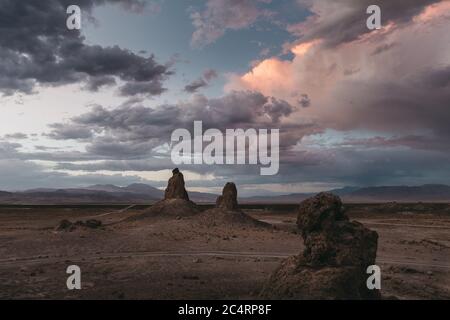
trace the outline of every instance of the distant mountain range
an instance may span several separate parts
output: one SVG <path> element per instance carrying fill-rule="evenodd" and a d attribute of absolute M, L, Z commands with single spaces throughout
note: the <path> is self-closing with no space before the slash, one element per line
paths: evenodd
<path fill-rule="evenodd" d="M 429 185 L 415 186 L 391 186 L 371 187 L 358 189 L 348 194 L 343 195 L 343 199 L 348 201 L 359 202 L 378 201 L 385 202 L 389 201 L 410 202 L 418 201 L 429 202 L 446 202 L 450 201 L 450 186 L 444 185 L 439 185 L 427 184 Z"/>
<path fill-rule="evenodd" d="M 95 185 L 83 188 L 56 189 L 46 188 L 31 189 L 19 192 L 8 192 L 0 191 L 0 204 L 126 204 L 130 203 L 137 204 L 149 204 L 164 198 L 164 191 L 146 184 L 132 184 L 125 187 L 120 187 L 113 185 Z M 191 199 L 196 202 L 203 203 L 208 203 L 215 202 L 217 195 L 213 194 L 197 192 L 189 192 Z"/>
<path fill-rule="evenodd" d="M 137 204 L 150 204 L 163 198 L 164 191 L 145 184 L 132 184 L 126 187 L 120 187 L 113 185 L 95 185 L 83 188 L 61 189 L 40 188 L 17 192 L 8 192 L 0 191 L 0 204 L 126 204 L 130 203 Z M 389 202 L 393 201 L 404 202 L 450 202 L 450 186 L 444 185 L 424 185 L 420 186 L 385 186 L 360 188 L 356 187 L 347 187 L 328 191 L 340 196 L 346 202 Z M 296 193 L 287 195 L 240 198 L 240 203 L 297 203 L 315 194 L 313 193 Z M 216 194 L 196 192 L 189 192 L 190 199 L 199 203 L 214 203 L 217 198 Z"/>
<path fill-rule="evenodd" d="M 394 201 L 401 202 L 450 202 L 450 186 L 444 185 L 433 185 L 432 184 L 419 186 L 389 186 L 367 187 L 360 188 L 358 187 L 346 187 L 329 191 L 341 197 L 344 202 L 359 202 L 363 203 L 372 202 L 390 202 Z M 245 199 L 246 202 L 256 203 L 260 202 L 271 203 L 295 203 L 303 200 L 315 194 L 313 193 L 296 193 L 292 194 L 269 197 L 253 197 Z"/>

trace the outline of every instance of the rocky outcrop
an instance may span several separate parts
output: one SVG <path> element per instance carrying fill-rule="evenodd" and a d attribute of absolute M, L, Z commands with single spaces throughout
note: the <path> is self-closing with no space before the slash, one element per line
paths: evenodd
<path fill-rule="evenodd" d="M 238 210 L 237 193 L 237 189 L 235 184 L 231 182 L 228 182 L 223 189 L 222 195 L 217 198 L 216 205 L 217 208 L 225 210 L 230 211 Z"/>
<path fill-rule="evenodd" d="M 170 179 L 169 178 L 168 185 L 165 191 L 165 195 L 164 199 L 166 200 L 171 199 L 180 199 L 189 201 L 189 197 L 187 192 L 185 188 L 185 183 L 183 174 L 180 172 L 178 168 L 176 168 L 172 171 L 173 175 Z"/>
<path fill-rule="evenodd" d="M 91 220 L 81 221 L 77 221 L 74 223 L 68 220 L 62 220 L 59 224 L 55 229 L 56 231 L 71 232 L 78 228 L 78 227 L 82 227 L 92 229 L 97 229 L 102 227 L 102 221 L 93 219 L 89 219 Z"/>
<path fill-rule="evenodd" d="M 73 223 L 68 220 L 65 219 L 61 221 L 60 222 L 56 228 L 55 227 L 55 231 L 59 231 L 70 232 L 76 229 Z"/>
<path fill-rule="evenodd" d="M 173 175 L 168 181 L 168 185 L 165 191 L 165 196 L 163 200 L 157 202 L 142 214 L 128 218 L 124 221 L 134 221 L 152 217 L 165 217 L 180 218 L 198 214 L 200 211 L 196 204 L 190 200 L 187 192 L 185 188 L 185 183 L 183 175 L 177 168 L 172 171 Z"/>
<path fill-rule="evenodd" d="M 240 210 L 238 206 L 237 195 L 237 190 L 236 185 L 232 182 L 228 182 L 223 189 L 222 195 L 217 198 L 216 203 L 216 207 L 203 212 L 198 218 L 203 225 L 207 225 L 212 227 L 217 226 L 222 226 L 226 225 L 230 227 L 262 227 L 264 228 L 271 227 L 269 224 L 262 222 L 251 217 Z"/>
<path fill-rule="evenodd" d="M 297 221 L 305 246 L 303 253 L 298 256 L 289 258 L 274 272 L 265 286 L 262 295 L 267 298 L 288 299 L 372 299 L 379 298 L 379 291 L 368 290 L 366 286 L 367 275 L 366 270 L 369 265 L 375 264 L 377 247 L 378 234 L 366 228 L 358 222 L 350 222 L 344 211 L 340 198 L 330 193 L 321 193 L 304 201 L 300 205 Z"/>

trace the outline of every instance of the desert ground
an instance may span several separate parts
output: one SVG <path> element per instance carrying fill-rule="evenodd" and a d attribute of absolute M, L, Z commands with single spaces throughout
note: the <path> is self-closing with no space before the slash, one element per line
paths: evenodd
<path fill-rule="evenodd" d="M 223 224 L 203 215 L 188 217 L 152 217 L 137 221 L 124 221 L 129 217 L 141 214 L 147 206 L 0 206 L 0 299 L 258 299 L 264 283 L 285 257 L 299 254 L 303 249 L 302 239 L 296 229 L 297 205 L 261 205 L 241 205 L 244 212 L 259 220 L 269 223 L 272 227 L 261 227 L 229 223 Z M 386 298 L 411 299 L 450 299 L 450 205 L 446 204 L 346 204 L 346 211 L 350 218 L 379 233 L 377 262 L 382 272 L 382 295 Z M 71 231 L 57 231 L 56 228 L 63 218 L 72 221 L 94 219 L 102 221 L 103 226 L 99 228 L 78 227 Z M 66 268 L 72 264 L 79 265 L 82 273 L 82 290 L 68 290 Z"/>

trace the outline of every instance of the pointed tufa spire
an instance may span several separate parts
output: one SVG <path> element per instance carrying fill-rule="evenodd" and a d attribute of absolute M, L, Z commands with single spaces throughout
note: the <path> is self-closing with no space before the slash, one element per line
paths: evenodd
<path fill-rule="evenodd" d="M 222 193 L 222 196 L 219 196 L 216 201 L 216 207 L 222 209 L 229 211 L 233 211 L 238 209 L 237 194 L 237 189 L 235 184 L 231 182 L 230 182 L 225 185 L 225 186 Z"/>
<path fill-rule="evenodd" d="M 189 197 L 187 192 L 185 188 L 185 183 L 183 175 L 179 170 L 180 169 L 176 168 L 172 171 L 173 175 L 173 176 L 169 179 L 167 189 L 166 187 L 164 200 L 173 199 L 181 199 L 189 201 Z"/>
<path fill-rule="evenodd" d="M 148 209 L 139 215 L 130 217 L 125 220 L 130 221 L 134 221 L 141 220 L 146 218 L 159 216 L 160 217 L 170 217 L 179 219 L 180 218 L 194 215 L 200 212 L 196 204 L 189 200 L 188 194 L 185 188 L 185 183 L 183 175 L 177 167 L 172 171 L 173 175 L 169 180 L 165 193 L 164 199 L 155 203 Z"/>
<path fill-rule="evenodd" d="M 237 189 L 235 183 L 229 182 L 224 186 L 222 195 L 217 198 L 215 207 L 202 212 L 199 216 L 202 224 L 207 224 L 213 226 L 221 225 L 222 226 L 227 226 L 227 228 L 237 227 L 266 228 L 272 228 L 271 225 L 253 218 L 242 211 L 238 208 L 237 195 Z"/>

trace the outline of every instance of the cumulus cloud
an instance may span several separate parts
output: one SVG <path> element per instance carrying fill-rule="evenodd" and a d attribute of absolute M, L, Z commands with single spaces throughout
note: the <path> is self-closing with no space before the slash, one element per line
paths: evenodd
<path fill-rule="evenodd" d="M 160 94 L 163 90 L 163 82 L 171 73 L 168 66 L 160 64 L 155 60 L 154 56 L 144 57 L 117 46 L 107 47 L 86 44 L 84 38 L 78 30 L 67 30 L 66 25 L 66 9 L 72 2 L 63 0 L 38 1 L 26 0 L 22 1 L 0 0 L 0 92 L 6 95 L 16 92 L 31 93 L 36 85 L 51 86 L 58 86 L 63 84 L 84 82 L 87 89 L 95 91 L 105 85 L 114 84 L 116 78 L 127 83 L 121 93 L 126 94 L 145 93 L 149 95 Z M 140 11 L 145 5 L 145 1 L 135 0 L 120 1 L 116 0 L 84 0 L 76 2 L 85 14 L 90 14 L 93 6 L 111 3 L 119 4 L 129 10 Z"/>
<path fill-rule="evenodd" d="M 342 131 L 363 130 L 401 136 L 424 136 L 440 142 L 429 145 L 439 147 L 450 141 L 448 126 L 450 98 L 449 75 L 450 58 L 447 53 L 450 49 L 450 36 L 448 32 L 450 21 L 448 12 L 450 2 L 404 1 L 388 1 L 381 11 L 385 12 L 385 22 L 392 20 L 393 24 L 388 25 L 383 29 L 367 33 L 368 30 L 353 30 L 352 35 L 337 34 L 325 28 L 327 23 L 322 21 L 320 30 L 310 26 L 306 29 L 312 36 L 303 35 L 291 49 L 294 58 L 290 60 L 274 57 L 260 61 L 247 74 L 231 76 L 227 90 L 249 89 L 286 100 L 292 104 L 302 103 L 303 93 L 307 94 L 312 108 L 303 108 L 296 116 L 302 119 L 311 119 L 324 129 L 329 128 Z M 338 20 L 345 24 L 351 20 L 347 15 L 352 16 L 362 8 L 358 1 L 345 1 L 331 2 L 318 0 L 312 3 L 312 8 L 321 8 L 321 19 Z M 344 3 L 348 10 L 333 10 L 334 6 Z M 410 148 L 419 146 L 408 142 Z M 405 14 L 401 15 L 401 8 L 405 8 Z M 330 14 L 336 11 L 336 16 Z"/>

